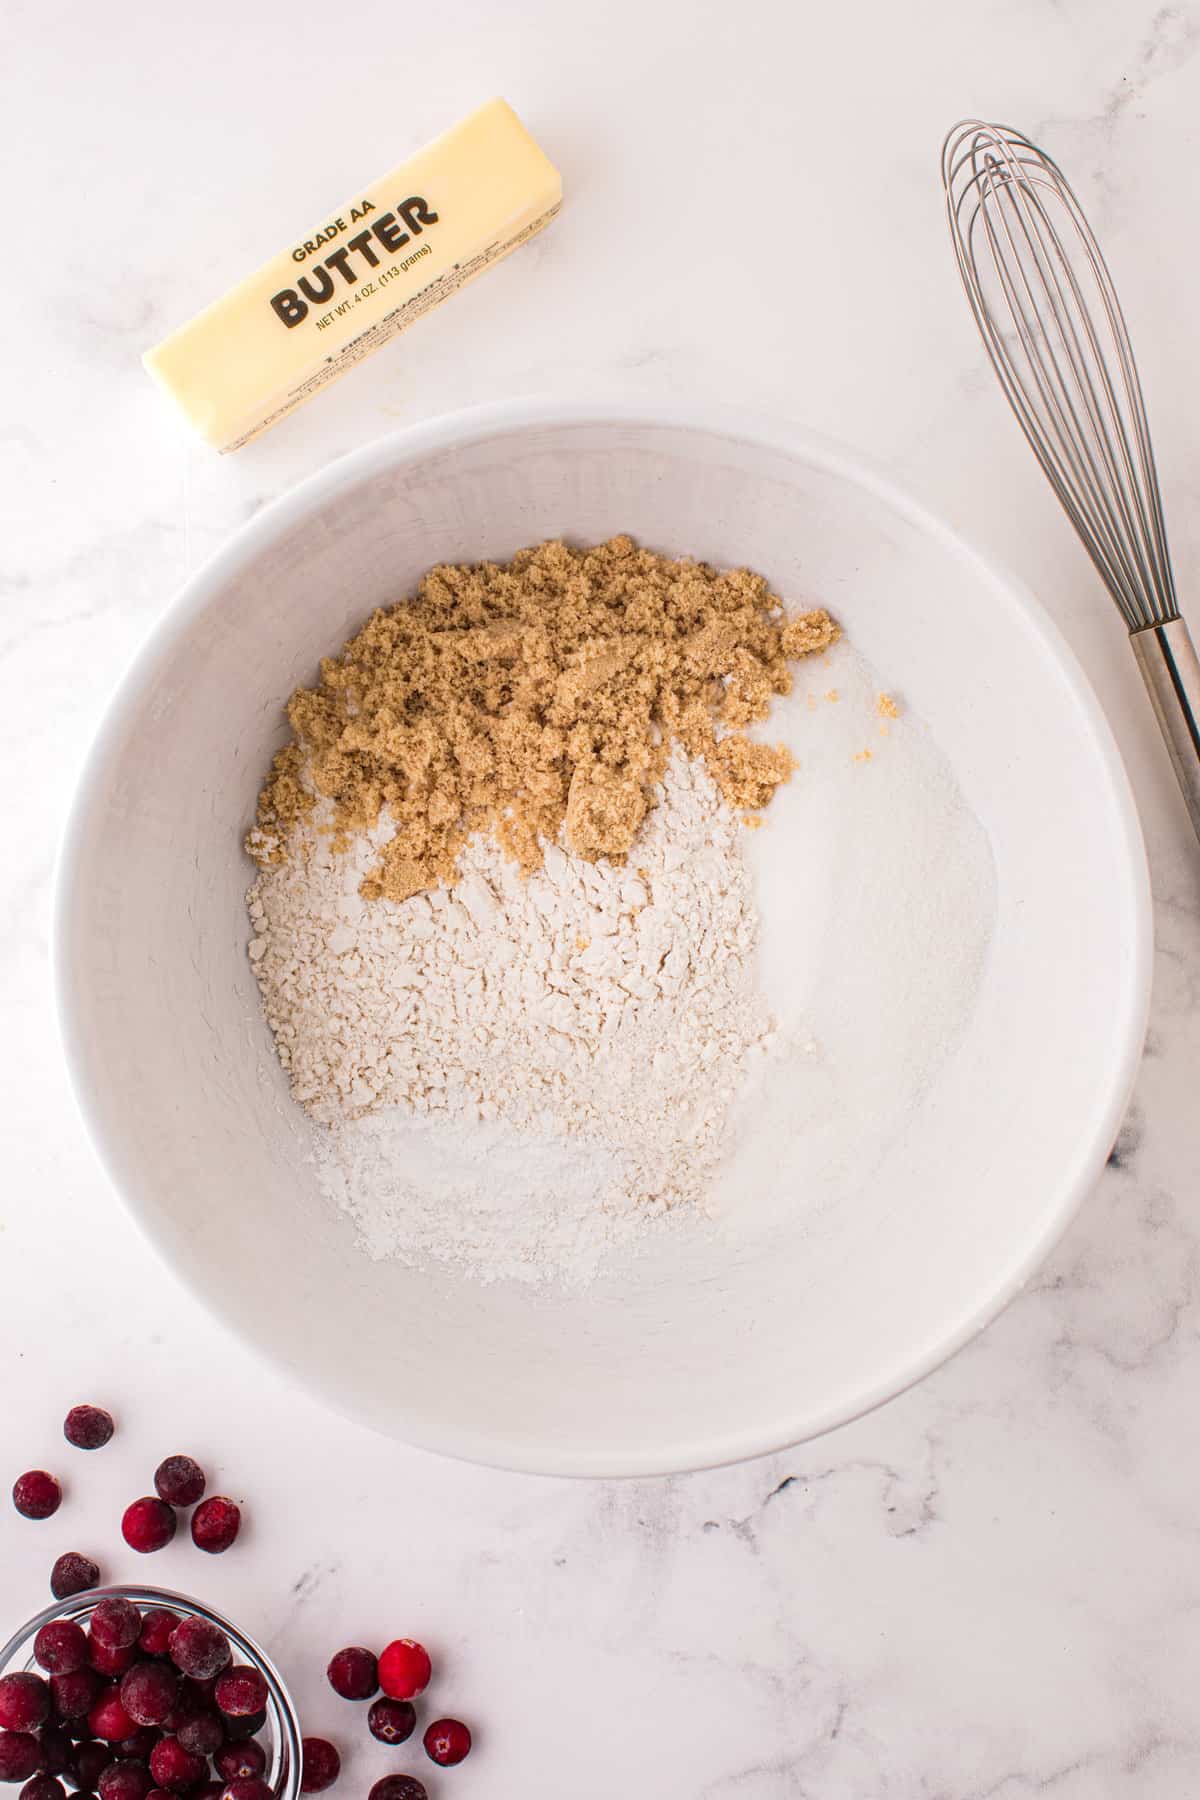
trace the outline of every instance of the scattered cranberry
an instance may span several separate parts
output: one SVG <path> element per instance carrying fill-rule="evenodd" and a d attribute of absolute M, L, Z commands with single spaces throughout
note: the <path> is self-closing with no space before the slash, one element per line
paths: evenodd
<path fill-rule="evenodd" d="M 423 1737 L 423 1743 L 426 1753 L 435 1764 L 442 1767 L 455 1766 L 463 1761 L 471 1749 L 472 1739 L 469 1729 L 460 1721 L 448 1718 L 437 1720 L 428 1726 Z"/>
<path fill-rule="evenodd" d="M 138 1726 L 149 1727 L 164 1725 L 176 1702 L 180 1686 L 178 1673 L 166 1663 L 145 1661 L 136 1663 L 123 1677 L 120 1687 L 121 1700 L 130 1716 Z"/>
<path fill-rule="evenodd" d="M 64 1719 L 81 1718 L 88 1713 L 97 1696 L 100 1684 L 97 1676 L 89 1667 L 74 1672 L 52 1675 L 50 1682 L 53 1708 L 58 1717 Z"/>
<path fill-rule="evenodd" d="M 15 1508 L 23 1516 L 32 1520 L 43 1520 L 52 1516 L 59 1508 L 62 1498 L 61 1485 L 55 1476 L 43 1470 L 31 1470 L 19 1476 L 13 1487 L 12 1496 Z"/>
<path fill-rule="evenodd" d="M 89 1451 L 102 1447 L 110 1441 L 115 1429 L 112 1417 L 106 1410 L 90 1404 L 80 1404 L 71 1408 L 64 1422 L 64 1437 L 75 1447 Z"/>
<path fill-rule="evenodd" d="M 89 1644 L 89 1658 L 91 1667 L 100 1674 L 113 1678 L 121 1676 L 132 1666 L 137 1657 L 137 1647 L 133 1644 L 120 1646 L 104 1644 L 91 1640 Z"/>
<path fill-rule="evenodd" d="M 42 1759 L 41 1747 L 36 1738 L 27 1733 L 0 1731 L 0 1782 L 24 1782 L 40 1770 Z"/>
<path fill-rule="evenodd" d="M 192 1516 L 191 1533 L 194 1544 L 200 1549 L 213 1554 L 223 1553 L 232 1545 L 238 1534 L 241 1521 L 240 1510 L 236 1503 L 224 1496 L 213 1496 L 201 1503 Z"/>
<path fill-rule="evenodd" d="M 219 1677 L 214 1693 L 218 1709 L 227 1716 L 243 1718 L 263 1710 L 268 1698 L 268 1685 L 265 1678 L 257 1669 L 247 1666 L 238 1666 L 228 1670 Z"/>
<path fill-rule="evenodd" d="M 329 1741 L 318 1737 L 305 1737 L 303 1741 L 303 1754 L 301 1784 L 301 1793 L 318 1793 L 330 1788 L 339 1777 L 341 1765 L 338 1751 Z"/>
<path fill-rule="evenodd" d="M 131 1761 L 113 1761 L 101 1772 L 98 1783 L 99 1800 L 144 1800 L 153 1784 L 149 1771 L 143 1764 Z"/>
<path fill-rule="evenodd" d="M 73 1774 L 76 1763 L 75 1748 L 65 1730 L 57 1726 L 45 1726 L 39 1734 L 44 1772 L 53 1775 L 68 1773 Z"/>
<path fill-rule="evenodd" d="M 173 1540 L 177 1527 L 177 1519 L 174 1510 L 162 1500 L 152 1495 L 135 1500 L 125 1510 L 121 1523 L 122 1534 L 128 1545 L 139 1553 L 145 1554 L 160 1550 Z"/>
<path fill-rule="evenodd" d="M 379 1689 L 379 1676 L 377 1659 L 371 1651 L 360 1646 L 351 1646 L 336 1653 L 327 1667 L 327 1677 L 335 1692 L 347 1700 L 363 1700 L 371 1698 Z"/>
<path fill-rule="evenodd" d="M 93 1736 L 112 1744 L 128 1737 L 136 1730 L 136 1722 L 131 1719 L 120 1698 L 119 1690 L 115 1685 L 104 1690 L 94 1702 L 88 1714 L 88 1726 Z"/>
<path fill-rule="evenodd" d="M 164 1657 L 169 1654 L 169 1641 L 171 1634 L 180 1621 L 178 1615 L 166 1608 L 152 1606 L 143 1613 L 140 1633 L 137 1641 L 139 1649 L 147 1656 Z"/>
<path fill-rule="evenodd" d="M 140 1610 L 130 1601 L 118 1595 L 102 1599 L 93 1609 L 90 1620 L 90 1635 L 97 1642 L 112 1646 L 123 1647 L 136 1644 L 142 1625 Z"/>
<path fill-rule="evenodd" d="M 383 1697 L 373 1703 L 368 1714 L 368 1729 L 377 1740 L 392 1746 L 405 1742 L 411 1736 L 416 1724 L 416 1712 L 410 1702 Z"/>
<path fill-rule="evenodd" d="M 384 1776 L 373 1785 L 369 1792 L 369 1800 L 428 1800 L 427 1791 L 423 1784 L 414 1777 L 403 1774 Z"/>
<path fill-rule="evenodd" d="M 48 1772 L 42 1772 L 31 1777 L 20 1790 L 19 1800 L 65 1800 L 65 1791 L 60 1781 Z"/>
<path fill-rule="evenodd" d="M 51 1591 L 55 1598 L 64 1599 L 97 1586 L 100 1580 L 100 1571 L 95 1562 L 77 1552 L 68 1552 L 59 1557 L 53 1565 L 50 1578 Z"/>
<path fill-rule="evenodd" d="M 118 1760 L 140 1762 L 148 1765 L 149 1756 L 160 1735 L 157 1729 L 150 1727 L 139 1727 L 132 1734 L 115 1745 L 115 1754 Z"/>
<path fill-rule="evenodd" d="M 216 1772 L 223 1782 L 252 1779 L 265 1774 L 267 1759 L 263 1746 L 254 1740 L 249 1740 L 243 1743 L 227 1744 L 217 1750 L 213 1759 Z"/>
<path fill-rule="evenodd" d="M 384 1693 L 394 1699 L 411 1700 L 423 1692 L 431 1677 L 431 1661 L 424 1647 L 411 1639 L 400 1639 L 389 1644 L 379 1658 L 379 1680 Z"/>
<path fill-rule="evenodd" d="M 231 1659 L 229 1641 L 217 1626 L 195 1615 L 182 1619 L 169 1638 L 169 1651 L 172 1661 L 186 1675 L 199 1680 L 206 1680 L 219 1674 L 227 1667 Z"/>
<path fill-rule="evenodd" d="M 241 1742 L 254 1738 L 265 1727 L 267 1720 L 266 1709 L 243 1717 L 225 1717 L 223 1721 L 227 1740 L 231 1742 Z"/>
<path fill-rule="evenodd" d="M 40 1628 L 34 1639 L 33 1652 L 35 1659 L 43 1669 L 52 1674 L 69 1673 L 82 1669 L 88 1661 L 88 1638 L 82 1627 L 75 1621 L 63 1618 L 52 1620 Z"/>
<path fill-rule="evenodd" d="M 221 1800 L 273 1800 L 272 1790 L 265 1781 L 257 1778 L 229 1781 L 220 1790 Z"/>
<path fill-rule="evenodd" d="M 188 1507 L 198 1502 L 204 1494 L 206 1479 L 204 1471 L 194 1459 L 186 1455 L 176 1454 L 165 1459 L 155 1472 L 154 1481 L 156 1492 L 163 1501 L 175 1507 Z"/>
<path fill-rule="evenodd" d="M 51 1709 L 51 1691 L 47 1682 L 33 1672 L 22 1672 L 9 1673 L 0 1679 L 0 1727 L 15 1732 L 27 1732 L 35 1730 L 46 1721 Z"/>
<path fill-rule="evenodd" d="M 173 1790 L 184 1790 L 197 1785 L 208 1773 L 206 1759 L 187 1750 L 175 1738 L 167 1737 L 160 1740 L 151 1753 L 150 1772 L 156 1785 Z"/>

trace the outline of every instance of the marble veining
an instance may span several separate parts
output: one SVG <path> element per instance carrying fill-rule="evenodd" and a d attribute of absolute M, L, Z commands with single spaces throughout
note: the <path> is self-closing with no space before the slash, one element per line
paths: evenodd
<path fill-rule="evenodd" d="M 1025 127 L 1057 154 L 1096 215 L 1143 363 L 1185 610 L 1200 560 L 1193 166 L 1200 93 L 1200 3 L 1129 0 L 925 0 L 816 11 L 763 0 L 751 19 L 705 0 L 567 10 L 547 0 L 400 11 L 364 0 L 349 31 L 298 30 L 294 8 L 216 0 L 201 12 L 23 9 L 0 70 L 8 167 L 55 228 L 34 250 L 23 208 L 10 208 L 16 307 L 3 341 L 1 660 L 6 853 L 0 862 L 1 1281 L 5 1467 L 60 1466 L 69 1492 L 56 1520 L 32 1527 L 0 1507 L 0 1595 L 11 1623 L 44 1603 L 47 1564 L 66 1547 L 98 1553 L 110 1572 L 199 1590 L 263 1638 L 298 1691 L 310 1730 L 331 1732 L 346 1751 L 345 1794 L 422 1757 L 383 1753 L 322 1678 L 340 1644 L 420 1634 L 443 1666 L 437 1704 L 479 1726 L 478 1752 L 435 1786 L 436 1800 L 634 1794 L 669 1800 L 1192 1800 L 1200 1791 L 1200 1451 L 1195 1424 L 1200 1375 L 1200 860 L 1118 624 L 1038 476 L 987 371 L 956 285 L 936 177 L 942 132 L 972 110 Z M 944 1369 L 890 1406 L 818 1443 L 738 1467 L 656 1482 L 571 1484 L 453 1466 L 362 1433 L 246 1358 L 149 1251 L 110 1195 L 76 1120 L 53 1027 L 48 940 L 54 845 L 79 764 L 112 684 L 171 593 L 258 507 L 336 455 L 401 424 L 483 398 L 611 383 L 665 394 L 693 390 L 786 412 L 864 449 L 1023 576 L 1057 619 L 1098 690 L 1125 754 L 1146 830 L 1156 901 L 1155 1006 L 1136 1095 L 1102 1176 L 1058 1249 L 1001 1318 Z M 316 195 L 336 196 L 493 91 L 520 107 L 563 167 L 568 201 L 548 235 L 237 458 L 217 459 L 185 436 L 137 366 L 138 352 L 282 242 Z M 118 1548 L 118 1516 L 166 1452 L 188 1449 L 247 1507 L 245 1542 L 205 1567 L 183 1539 L 137 1570 Z M 113 1405 L 121 1435 L 102 1455 L 64 1457 L 58 1421 L 82 1397 Z"/>

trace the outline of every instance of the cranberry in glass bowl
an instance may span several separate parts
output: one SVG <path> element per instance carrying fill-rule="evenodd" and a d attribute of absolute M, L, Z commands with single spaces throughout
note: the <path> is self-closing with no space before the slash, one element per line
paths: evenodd
<path fill-rule="evenodd" d="M 189 1704 L 189 1660 L 198 1656 L 255 1672 L 266 1689 L 264 1721 L 255 1738 L 265 1757 L 262 1779 L 275 1800 L 300 1800 L 302 1768 L 302 1734 L 296 1708 L 278 1671 L 257 1644 L 224 1616 L 192 1597 L 152 1587 L 128 1585 L 85 1590 L 59 1601 L 26 1622 L 0 1651 L 0 1685 L 8 1675 L 34 1676 L 49 1684 L 54 1673 L 35 1653 L 35 1640 L 46 1625 L 66 1621 L 77 1624 L 102 1653 L 104 1649 L 90 1629 L 95 1610 L 106 1602 L 122 1603 L 115 1610 L 110 1604 L 98 1622 L 102 1639 L 106 1623 L 132 1605 L 150 1625 L 143 1638 L 154 1653 L 136 1641 L 127 1649 L 131 1668 L 147 1662 L 163 1671 L 174 1670 L 179 1678 L 178 1710 L 172 1710 L 158 1730 L 146 1729 L 145 1736 L 175 1740 L 171 1727 L 185 1722 Z M 115 1718 L 120 1709 L 115 1707 L 127 1671 L 94 1673 L 97 1697 L 106 1701 Z M 56 1756 L 64 1735 L 52 1704 L 49 1718 L 29 1734 L 38 1739 L 43 1731 L 49 1732 Z M 172 1631 L 164 1613 L 172 1613 L 185 1629 L 177 1640 L 178 1660 L 172 1660 Z M 114 1763 L 127 1753 L 127 1743 L 111 1743 Z M 51 1633 L 41 1639 L 42 1655 L 62 1634 Z M 24 1681 L 13 1685 L 18 1694 L 33 1686 Z M 232 1729 L 245 1721 L 229 1720 Z"/>

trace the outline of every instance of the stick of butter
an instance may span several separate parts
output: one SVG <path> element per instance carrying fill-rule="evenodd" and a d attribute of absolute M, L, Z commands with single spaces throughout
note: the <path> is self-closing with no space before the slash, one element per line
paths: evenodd
<path fill-rule="evenodd" d="M 561 177 L 504 100 L 486 104 L 328 217 L 308 237 L 279 254 L 231 292 L 148 352 L 143 365 L 179 404 L 202 437 L 223 452 L 239 448 L 546 225 L 561 203 Z"/>

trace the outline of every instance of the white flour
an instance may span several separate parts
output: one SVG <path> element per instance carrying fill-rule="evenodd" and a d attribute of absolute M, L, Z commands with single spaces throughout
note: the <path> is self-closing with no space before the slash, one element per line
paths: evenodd
<path fill-rule="evenodd" d="M 739 840 L 744 831 L 701 765 L 676 752 L 628 867 L 591 865 L 551 847 L 543 870 L 526 879 L 490 840 L 474 839 L 461 857 L 459 882 L 398 904 L 361 901 L 356 888 L 375 855 L 370 842 L 336 858 L 320 835 L 306 834 L 305 851 L 259 877 L 248 900 L 256 935 L 249 947 L 272 1030 L 298 1100 L 325 1126 L 318 1153 L 320 1185 L 353 1219 L 371 1256 L 447 1260 L 485 1279 L 587 1281 L 608 1252 L 680 1202 L 700 1202 L 725 1146 L 726 1118 L 754 1057 L 771 1039 L 771 1016 L 752 979 L 756 921 Z"/>

